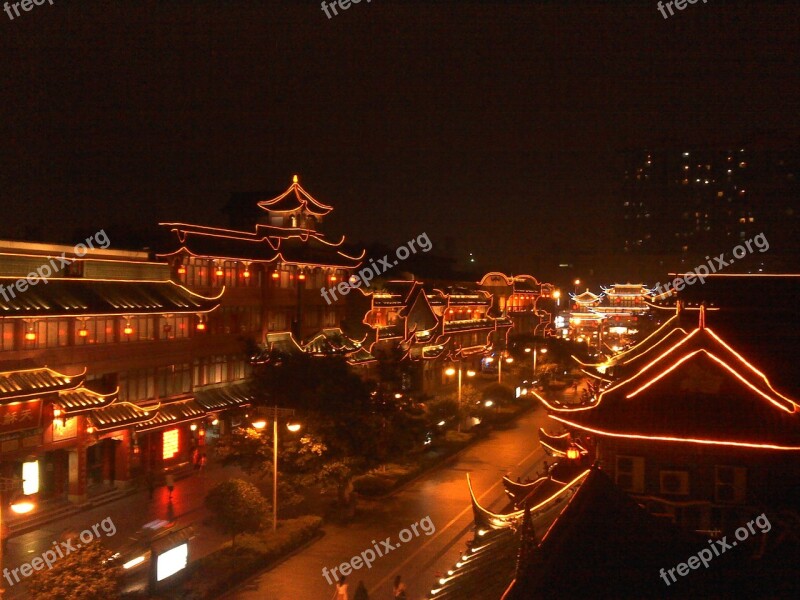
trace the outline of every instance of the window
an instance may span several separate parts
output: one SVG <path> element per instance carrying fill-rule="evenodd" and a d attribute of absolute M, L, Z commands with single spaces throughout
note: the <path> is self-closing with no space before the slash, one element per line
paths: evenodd
<path fill-rule="evenodd" d="M 638 493 L 644 493 L 644 457 L 616 456 L 616 483 L 622 490 Z"/>
<path fill-rule="evenodd" d="M 190 317 L 185 315 L 171 316 L 167 317 L 159 317 L 158 324 L 159 329 L 158 334 L 159 339 L 165 340 L 185 338 L 189 336 L 189 323 Z"/>
<path fill-rule="evenodd" d="M 7 350 L 13 350 L 15 346 L 15 321 L 8 319 L 0 319 L 0 351 Z"/>
<path fill-rule="evenodd" d="M 38 348 L 46 348 L 65 346 L 69 344 L 69 337 L 70 321 L 66 319 L 44 319 L 34 324 L 34 330 L 36 334 L 36 338 L 32 343 L 31 347 Z"/>
<path fill-rule="evenodd" d="M 154 340 L 154 317 L 150 316 L 136 316 L 121 323 L 121 329 L 120 342 L 128 342 Z M 130 334 L 125 334 L 124 329 L 129 324 L 133 332 Z"/>
<path fill-rule="evenodd" d="M 689 495 L 689 473 L 686 471 L 660 471 L 660 493 L 674 495 Z"/>
<path fill-rule="evenodd" d="M 144 369 L 121 374 L 119 384 L 119 400 L 133 402 L 149 399 L 155 397 L 155 384 L 156 378 L 155 369 Z"/>
<path fill-rule="evenodd" d="M 715 499 L 717 502 L 732 503 L 743 503 L 746 499 L 746 468 L 741 467 L 723 466 L 715 466 Z"/>
<path fill-rule="evenodd" d="M 163 398 L 186 393 L 191 391 L 191 366 L 187 363 L 159 368 L 156 376 L 158 397 Z"/>

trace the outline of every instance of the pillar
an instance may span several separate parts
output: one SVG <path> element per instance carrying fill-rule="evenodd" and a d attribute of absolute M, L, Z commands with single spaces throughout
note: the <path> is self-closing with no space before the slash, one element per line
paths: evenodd
<path fill-rule="evenodd" d="M 86 449 L 84 444 L 80 443 L 77 447 L 68 451 L 69 484 L 68 493 L 68 498 L 70 502 L 79 504 L 85 502 L 87 498 L 86 488 L 87 474 L 87 470 Z"/>

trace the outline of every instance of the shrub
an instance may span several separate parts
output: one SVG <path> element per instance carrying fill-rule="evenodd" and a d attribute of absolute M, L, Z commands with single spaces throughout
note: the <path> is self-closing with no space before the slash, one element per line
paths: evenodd
<path fill-rule="evenodd" d="M 227 544 L 222 548 L 189 565 L 187 581 L 182 588 L 167 595 L 172 598 L 199 600 L 218 598 L 233 585 L 295 549 L 314 537 L 322 524 L 322 519 L 315 516 L 304 516 L 299 518 L 280 522 L 276 532 L 268 531 L 241 535 L 235 546 Z"/>
<path fill-rule="evenodd" d="M 257 531 L 261 528 L 268 512 L 269 505 L 258 489 L 248 482 L 237 479 L 231 479 L 214 486 L 209 492 L 205 500 L 206 505 L 213 514 L 215 523 L 220 530 L 231 535 L 234 543 L 238 534 Z"/>

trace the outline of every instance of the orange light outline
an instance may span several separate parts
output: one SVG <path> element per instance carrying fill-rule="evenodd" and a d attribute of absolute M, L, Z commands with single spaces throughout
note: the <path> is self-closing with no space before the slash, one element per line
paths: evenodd
<path fill-rule="evenodd" d="M 682 438 L 667 436 L 651 436 L 640 434 L 627 434 L 615 433 L 597 429 L 570 421 L 556 415 L 550 414 L 548 417 L 572 427 L 593 433 L 597 435 L 619 438 L 658 441 L 686 443 L 693 443 L 703 445 L 715 445 L 777 450 L 786 451 L 796 451 L 800 450 L 800 446 L 782 446 L 770 444 L 762 444 L 747 442 L 740 442 L 720 440 L 715 440 L 691 438 Z"/>

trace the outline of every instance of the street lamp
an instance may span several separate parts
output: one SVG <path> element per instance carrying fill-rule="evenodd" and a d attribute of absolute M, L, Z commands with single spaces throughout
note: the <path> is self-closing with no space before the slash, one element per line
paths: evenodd
<path fill-rule="evenodd" d="M 574 286 L 575 286 L 574 290 L 576 295 L 578 291 L 578 287 L 581 283 L 580 279 L 575 279 L 574 282 Z"/>
<path fill-rule="evenodd" d="M 290 409 L 282 409 L 275 405 L 273 416 L 273 532 L 277 530 L 278 484 L 278 448 L 279 444 L 278 435 L 278 422 L 280 416 L 290 417 L 294 415 L 294 410 Z M 265 419 L 259 419 L 251 423 L 258 432 L 262 431 L 266 428 L 267 422 Z M 287 430 L 294 433 L 300 430 L 302 425 L 296 422 L 286 422 Z"/>
<path fill-rule="evenodd" d="M 460 433 L 461 423 L 460 413 L 462 400 L 462 379 L 463 367 L 460 361 L 457 371 L 454 367 L 448 367 L 445 371 L 445 375 L 452 376 L 458 373 L 457 386 L 457 398 L 459 415 L 457 419 L 458 424 L 456 429 Z M 477 373 L 473 370 L 470 369 L 466 371 L 467 377 L 473 377 Z"/>
<path fill-rule="evenodd" d="M 502 351 L 500 357 L 498 361 L 498 383 L 502 383 L 502 367 L 504 361 L 508 364 L 513 363 L 513 357 L 503 357 L 503 353 Z"/>

